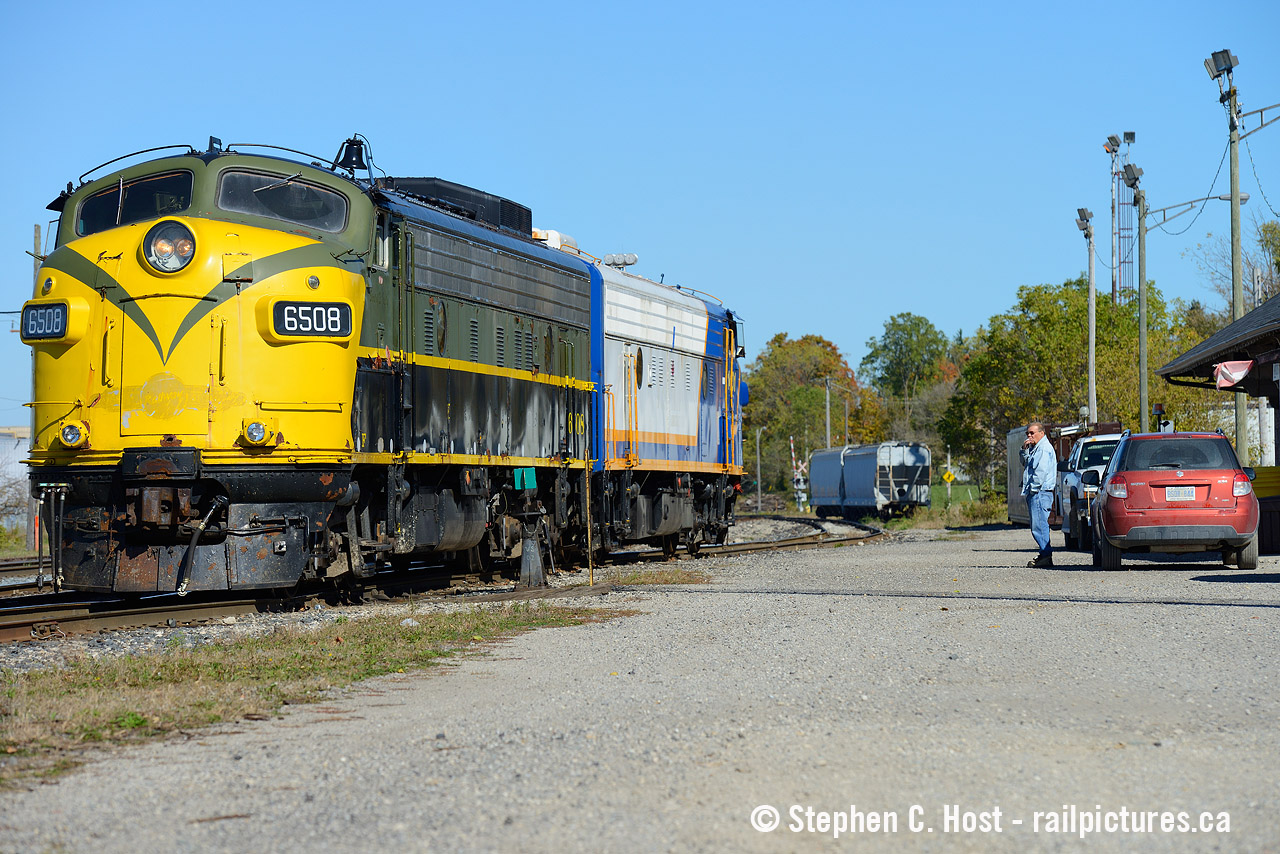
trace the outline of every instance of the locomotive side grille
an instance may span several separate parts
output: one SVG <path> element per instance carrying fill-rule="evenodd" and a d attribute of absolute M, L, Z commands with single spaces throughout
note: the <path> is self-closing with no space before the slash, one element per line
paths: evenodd
<path fill-rule="evenodd" d="M 526 361 L 526 369 L 531 370 L 535 363 L 536 339 L 535 335 L 531 332 L 526 332 L 526 348 L 527 352 Z"/>
<path fill-rule="evenodd" d="M 691 392 L 692 390 L 692 375 L 691 364 L 686 361 L 685 366 L 685 371 L 686 391 Z"/>
<path fill-rule="evenodd" d="M 469 322 L 470 361 L 475 362 L 480 362 L 480 342 L 479 323 L 478 319 L 472 318 Z"/>
<path fill-rule="evenodd" d="M 497 326 L 495 330 L 495 359 L 497 367 L 505 367 L 506 363 L 505 354 L 505 329 L 501 326 Z"/>
<path fill-rule="evenodd" d="M 423 352 L 427 355 L 436 355 L 435 348 L 435 313 L 434 309 L 429 309 L 424 312 L 423 327 Z"/>

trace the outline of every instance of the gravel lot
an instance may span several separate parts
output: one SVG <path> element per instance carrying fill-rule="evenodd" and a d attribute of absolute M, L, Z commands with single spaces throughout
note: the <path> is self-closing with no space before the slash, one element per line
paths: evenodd
<path fill-rule="evenodd" d="M 1275 663 L 1280 659 L 1280 558 L 1263 557 L 1258 572 L 1241 572 L 1189 558 L 1127 561 L 1125 572 L 1094 571 L 1086 555 L 1058 553 L 1054 570 L 1027 569 L 1034 545 L 1025 529 L 971 532 L 915 532 L 865 546 L 697 561 L 715 577 L 710 585 L 614 592 L 599 604 L 642 610 L 640 615 L 588 626 L 540 630 L 448 667 L 366 683 L 323 704 L 291 708 L 278 720 L 222 726 L 195 737 L 114 752 L 51 785 L 0 794 L 0 851 L 26 852 L 479 850 L 492 851 L 781 851 L 802 850 L 943 851 L 1280 851 L 1280 710 Z M 1190 833 L 1050 832 L 1049 815 L 1078 811 L 1186 811 L 1194 827 L 1203 811 L 1229 814 L 1230 832 Z M 792 804 L 822 812 L 896 813 L 897 833 L 792 832 Z M 945 810 L 953 807 L 990 827 L 999 808 L 1001 832 L 944 832 Z M 781 811 L 781 826 L 767 834 L 753 829 L 749 817 L 759 804 Z"/>

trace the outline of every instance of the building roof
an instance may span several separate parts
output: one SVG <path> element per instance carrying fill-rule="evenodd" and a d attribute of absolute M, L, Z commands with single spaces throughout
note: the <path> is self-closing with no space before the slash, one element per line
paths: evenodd
<path fill-rule="evenodd" d="M 1155 371 L 1171 383 L 1214 388 L 1214 368 L 1219 362 L 1241 360 L 1254 360 L 1256 364 L 1247 376 L 1233 388 L 1246 390 L 1253 396 L 1269 396 L 1276 388 L 1271 379 L 1271 370 L 1260 371 L 1261 366 L 1280 362 L 1280 299 L 1272 298 Z"/>

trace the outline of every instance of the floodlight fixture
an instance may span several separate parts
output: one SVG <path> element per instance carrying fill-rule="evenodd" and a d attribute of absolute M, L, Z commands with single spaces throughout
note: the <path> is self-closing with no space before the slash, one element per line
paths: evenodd
<path fill-rule="evenodd" d="M 1230 75 L 1233 68 L 1239 64 L 1239 60 L 1228 49 L 1212 52 L 1211 57 L 1204 62 L 1207 71 L 1212 79 L 1217 79 L 1225 74 Z"/>
<path fill-rule="evenodd" d="M 1124 139 L 1123 141 L 1127 144 L 1133 144 L 1136 140 L 1136 133 L 1133 131 L 1125 131 L 1124 134 Z"/>
<path fill-rule="evenodd" d="M 1091 220 L 1092 216 L 1093 216 L 1092 212 L 1085 208 L 1078 208 L 1077 211 L 1078 215 L 1081 220 L 1087 221 Z"/>
<path fill-rule="evenodd" d="M 1120 137 L 1114 134 L 1112 134 L 1107 137 L 1107 151 L 1112 152 L 1117 151 L 1121 143 Z"/>
<path fill-rule="evenodd" d="M 1137 189 L 1140 179 L 1143 174 L 1143 170 L 1135 165 L 1131 163 L 1124 165 L 1123 174 L 1123 179 L 1126 185 L 1131 189 Z"/>
<path fill-rule="evenodd" d="M 1088 220 L 1082 219 L 1077 219 L 1076 224 L 1079 230 L 1086 233 L 1089 228 L 1089 224 Z"/>

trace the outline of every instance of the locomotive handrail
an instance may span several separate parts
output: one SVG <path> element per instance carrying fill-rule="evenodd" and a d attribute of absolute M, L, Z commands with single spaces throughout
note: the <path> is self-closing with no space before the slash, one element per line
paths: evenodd
<path fill-rule="evenodd" d="M 187 148 L 187 154 L 193 154 L 197 153 L 195 148 L 186 144 L 174 144 L 141 150 L 115 158 L 99 165 L 82 174 L 79 178 L 79 182 L 83 184 L 87 176 L 92 174 L 101 168 L 131 157 L 156 151 L 178 148 Z"/>
<path fill-rule="evenodd" d="M 208 301 L 217 302 L 217 298 L 210 295 L 203 295 L 185 294 L 170 292 L 156 292 L 158 293 L 143 294 L 136 296 L 131 296 L 123 297 L 118 301 L 122 303 L 165 297 L 186 298 L 201 301 Z"/>

